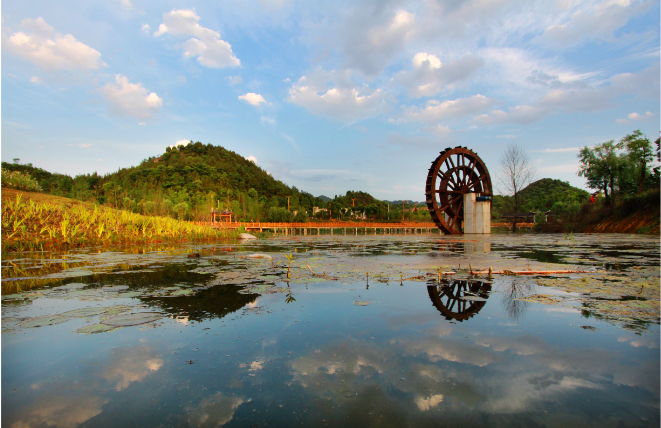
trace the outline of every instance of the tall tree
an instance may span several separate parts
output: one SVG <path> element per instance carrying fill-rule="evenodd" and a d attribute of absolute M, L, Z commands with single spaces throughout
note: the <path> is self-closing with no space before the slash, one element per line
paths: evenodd
<path fill-rule="evenodd" d="M 521 204 L 519 192 L 535 180 L 536 170 L 529 158 L 526 151 L 516 143 L 511 143 L 505 150 L 501 157 L 500 162 L 501 170 L 498 179 L 502 192 L 506 194 L 513 195 L 515 215 L 514 214 L 513 231 L 516 231 L 517 217 Z"/>
<path fill-rule="evenodd" d="M 620 160 L 617 151 L 617 145 L 611 140 L 595 146 L 593 148 L 585 147 L 581 150 L 578 156 L 581 164 L 579 168 L 578 175 L 588 178 L 588 187 L 604 191 L 607 205 L 611 205 L 614 201 L 615 196 L 614 191 L 616 178 L 620 165 Z"/>
<path fill-rule="evenodd" d="M 636 130 L 631 134 L 627 135 L 620 140 L 620 144 L 618 146 L 621 148 L 626 148 L 629 159 L 635 166 L 638 177 L 638 193 L 644 192 L 645 179 L 649 173 L 648 166 L 654 159 L 654 154 L 650 140 L 643 135 L 640 130 Z"/>

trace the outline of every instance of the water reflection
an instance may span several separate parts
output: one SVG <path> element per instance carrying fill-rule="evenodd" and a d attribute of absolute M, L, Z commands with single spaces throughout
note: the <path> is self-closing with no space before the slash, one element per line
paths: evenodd
<path fill-rule="evenodd" d="M 184 318 L 188 321 L 192 321 L 199 322 L 216 318 L 222 318 L 229 314 L 233 313 L 255 302 L 260 294 L 242 294 L 238 292 L 244 288 L 242 286 L 232 285 L 217 285 L 210 288 L 199 290 L 194 294 L 185 296 L 171 297 L 146 297 L 140 298 L 143 302 L 158 311 L 165 312 L 179 318 Z"/>
<path fill-rule="evenodd" d="M 428 280 L 428 290 L 429 296 L 435 308 L 449 320 L 453 320 L 464 321 L 476 315 L 485 305 L 492 286 L 490 282 L 477 280 L 450 280 L 442 279 L 440 283 L 435 280 Z"/>
<path fill-rule="evenodd" d="M 512 320 L 517 320 L 523 315 L 531 303 L 523 299 L 530 296 L 535 292 L 536 288 L 535 284 L 526 279 L 515 278 L 510 280 L 501 282 L 499 289 L 503 291 L 502 298 L 502 304 L 505 311 Z"/>

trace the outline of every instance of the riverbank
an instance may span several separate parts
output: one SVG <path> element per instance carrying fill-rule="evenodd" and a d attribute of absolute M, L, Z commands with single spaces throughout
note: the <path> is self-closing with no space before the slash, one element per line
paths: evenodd
<path fill-rule="evenodd" d="M 147 216 L 62 197 L 33 192 L 26 192 L 2 188 L 2 251 L 13 251 L 57 249 L 94 245 L 149 244 L 170 241 L 181 241 L 237 238 L 239 230 L 221 230 L 164 217 Z"/>
<path fill-rule="evenodd" d="M 591 205 L 584 205 L 576 219 L 572 221 L 537 224 L 534 231 L 546 233 L 622 233 L 656 235 L 660 235 L 660 198 L 659 189 L 653 189 L 638 195 L 632 196 L 619 200 L 612 206 L 607 206 L 599 204 Z"/>

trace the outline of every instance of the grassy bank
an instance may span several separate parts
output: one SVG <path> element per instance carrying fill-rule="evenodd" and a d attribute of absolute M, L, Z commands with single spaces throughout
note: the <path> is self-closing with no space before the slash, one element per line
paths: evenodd
<path fill-rule="evenodd" d="M 2 189 L 2 251 L 42 250 L 95 245 L 115 245 L 141 243 L 150 244 L 168 241 L 178 241 L 235 238 L 238 232 L 233 230 L 220 230 L 164 217 L 156 217 L 141 215 L 65 198 L 39 193 Z"/>
<path fill-rule="evenodd" d="M 583 204 L 579 213 L 574 219 L 553 223 L 539 224 L 535 227 L 535 231 L 548 232 L 564 232 L 611 233 L 633 233 L 659 235 L 660 231 L 660 196 L 659 189 L 653 189 L 637 195 L 632 195 L 618 200 L 611 207 L 603 204 Z"/>

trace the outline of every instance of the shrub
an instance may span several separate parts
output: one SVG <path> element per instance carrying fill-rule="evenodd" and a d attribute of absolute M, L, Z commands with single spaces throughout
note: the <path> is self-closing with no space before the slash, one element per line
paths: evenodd
<path fill-rule="evenodd" d="M 271 207 L 268 212 L 267 221 L 272 222 L 292 222 L 293 218 L 293 213 L 289 212 L 286 208 L 275 207 Z"/>
<path fill-rule="evenodd" d="M 36 191 L 40 192 L 42 190 L 37 181 L 37 180 L 30 176 L 29 174 L 16 171 L 11 172 L 3 168 L 1 171 L 1 179 L 2 187 L 7 187 L 20 190 L 31 191 Z"/>

